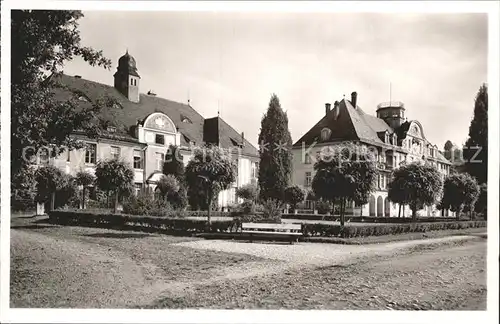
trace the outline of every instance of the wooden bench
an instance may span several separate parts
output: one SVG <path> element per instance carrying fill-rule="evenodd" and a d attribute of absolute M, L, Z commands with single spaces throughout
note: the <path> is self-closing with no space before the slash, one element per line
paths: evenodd
<path fill-rule="evenodd" d="M 248 234 L 250 237 L 250 241 L 251 243 L 254 236 L 270 238 L 277 238 L 277 237 L 289 239 L 292 245 L 294 241 L 298 241 L 298 238 L 302 236 L 301 228 L 301 224 L 293 224 L 285 223 L 281 224 L 263 223 L 242 223 L 242 234 Z"/>

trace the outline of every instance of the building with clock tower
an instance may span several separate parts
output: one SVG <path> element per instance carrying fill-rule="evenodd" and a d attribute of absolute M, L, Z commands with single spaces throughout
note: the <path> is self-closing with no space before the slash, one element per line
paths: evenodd
<path fill-rule="evenodd" d="M 293 182 L 310 190 L 314 174 L 314 163 L 323 150 L 334 144 L 349 142 L 369 147 L 376 153 L 378 171 L 377 190 L 371 194 L 368 204 L 361 206 L 350 206 L 348 211 L 353 215 L 384 217 L 397 217 L 399 212 L 399 206 L 389 201 L 387 191 L 392 171 L 404 164 L 420 161 L 431 164 L 439 170 L 443 178 L 449 174 L 451 164 L 441 153 L 436 145 L 432 143 L 426 138 L 422 124 L 416 120 L 408 120 L 404 103 L 393 101 L 379 104 L 376 108 L 376 116 L 371 115 L 362 110 L 358 105 L 358 93 L 352 92 L 350 100 L 345 99 L 334 102 L 333 109 L 330 103 L 325 104 L 325 116 L 319 121 L 293 145 Z M 434 205 L 418 211 L 420 216 L 437 216 L 441 215 L 452 216 L 452 211 L 438 211 Z M 407 205 L 404 214 L 412 215 Z M 307 202 L 310 207 L 313 202 Z"/>
<path fill-rule="evenodd" d="M 218 146 L 230 151 L 238 166 L 237 179 L 231 188 L 220 193 L 218 199 L 219 207 L 224 208 L 236 202 L 235 189 L 246 184 L 257 182 L 259 155 L 257 149 L 245 138 L 243 133 L 238 132 L 220 117 L 205 118 L 188 103 L 181 103 L 159 97 L 151 91 L 142 94 L 140 87 L 141 78 L 136 61 L 127 51 L 118 61 L 118 65 L 115 73 L 113 85 L 104 84 L 85 79 L 80 76 L 61 75 L 59 80 L 65 87 L 55 90 L 58 98 L 64 100 L 71 98 L 77 99 L 82 108 L 90 106 L 101 98 L 110 98 L 113 103 L 102 107 L 98 118 L 102 133 L 97 140 L 88 138 L 81 132 L 75 132 L 72 136 L 84 141 L 87 145 L 87 149 L 68 151 L 53 159 L 43 152 L 39 154 L 39 163 L 50 163 L 73 175 L 80 171 L 94 172 L 97 161 L 115 158 L 125 161 L 133 168 L 135 190 L 137 194 L 143 191 L 155 191 L 157 182 L 162 175 L 162 167 L 171 144 L 178 147 L 180 157 L 186 166 L 195 147 L 209 144 Z"/>

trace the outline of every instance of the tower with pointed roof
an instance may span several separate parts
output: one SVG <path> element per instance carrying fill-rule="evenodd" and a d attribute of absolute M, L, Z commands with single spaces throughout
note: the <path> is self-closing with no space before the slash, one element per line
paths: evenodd
<path fill-rule="evenodd" d="M 119 59 L 118 64 L 117 70 L 114 75 L 114 87 L 127 98 L 130 102 L 138 103 L 140 98 L 139 93 L 140 76 L 137 71 L 136 62 L 133 56 L 130 55 L 127 50 L 125 54 Z"/>

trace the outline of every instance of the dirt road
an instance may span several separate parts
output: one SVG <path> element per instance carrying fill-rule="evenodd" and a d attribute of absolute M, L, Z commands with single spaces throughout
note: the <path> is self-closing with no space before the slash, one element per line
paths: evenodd
<path fill-rule="evenodd" d="M 200 241 L 190 238 L 86 228 L 36 225 L 13 229 L 11 233 L 11 307 L 64 307 L 97 308 L 132 307 L 199 308 L 240 308 L 351 309 L 484 309 L 486 304 L 486 240 L 478 237 L 447 238 L 424 242 L 389 243 L 366 246 L 355 246 L 303 243 L 296 245 L 282 245 Z"/>

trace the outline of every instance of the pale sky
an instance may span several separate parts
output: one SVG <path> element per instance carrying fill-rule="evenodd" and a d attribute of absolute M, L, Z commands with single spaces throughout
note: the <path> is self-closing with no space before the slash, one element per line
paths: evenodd
<path fill-rule="evenodd" d="M 206 118 L 216 116 L 220 105 L 221 117 L 256 145 L 262 116 L 266 110 L 272 93 L 276 93 L 288 115 L 291 134 L 294 142 L 312 127 L 325 113 L 324 103 L 350 97 L 352 91 L 358 91 L 358 105 L 366 112 L 374 115 L 378 103 L 388 101 L 392 82 L 392 99 L 404 102 L 408 119 L 421 121 L 426 138 L 441 149 L 448 138 L 459 145 L 465 142 L 473 112 L 474 98 L 481 84 L 487 81 L 487 14 L 410 14 L 282 13 L 253 13 L 109 12 L 89 11 L 80 21 L 82 44 L 102 50 L 113 63 L 111 71 L 90 67 L 79 59 L 67 64 L 64 69 L 65 73 L 112 85 L 118 59 L 127 50 L 136 59 L 138 71 L 141 76 L 140 92 L 152 90 L 161 97 L 186 103 L 189 95 L 193 107 Z"/>

